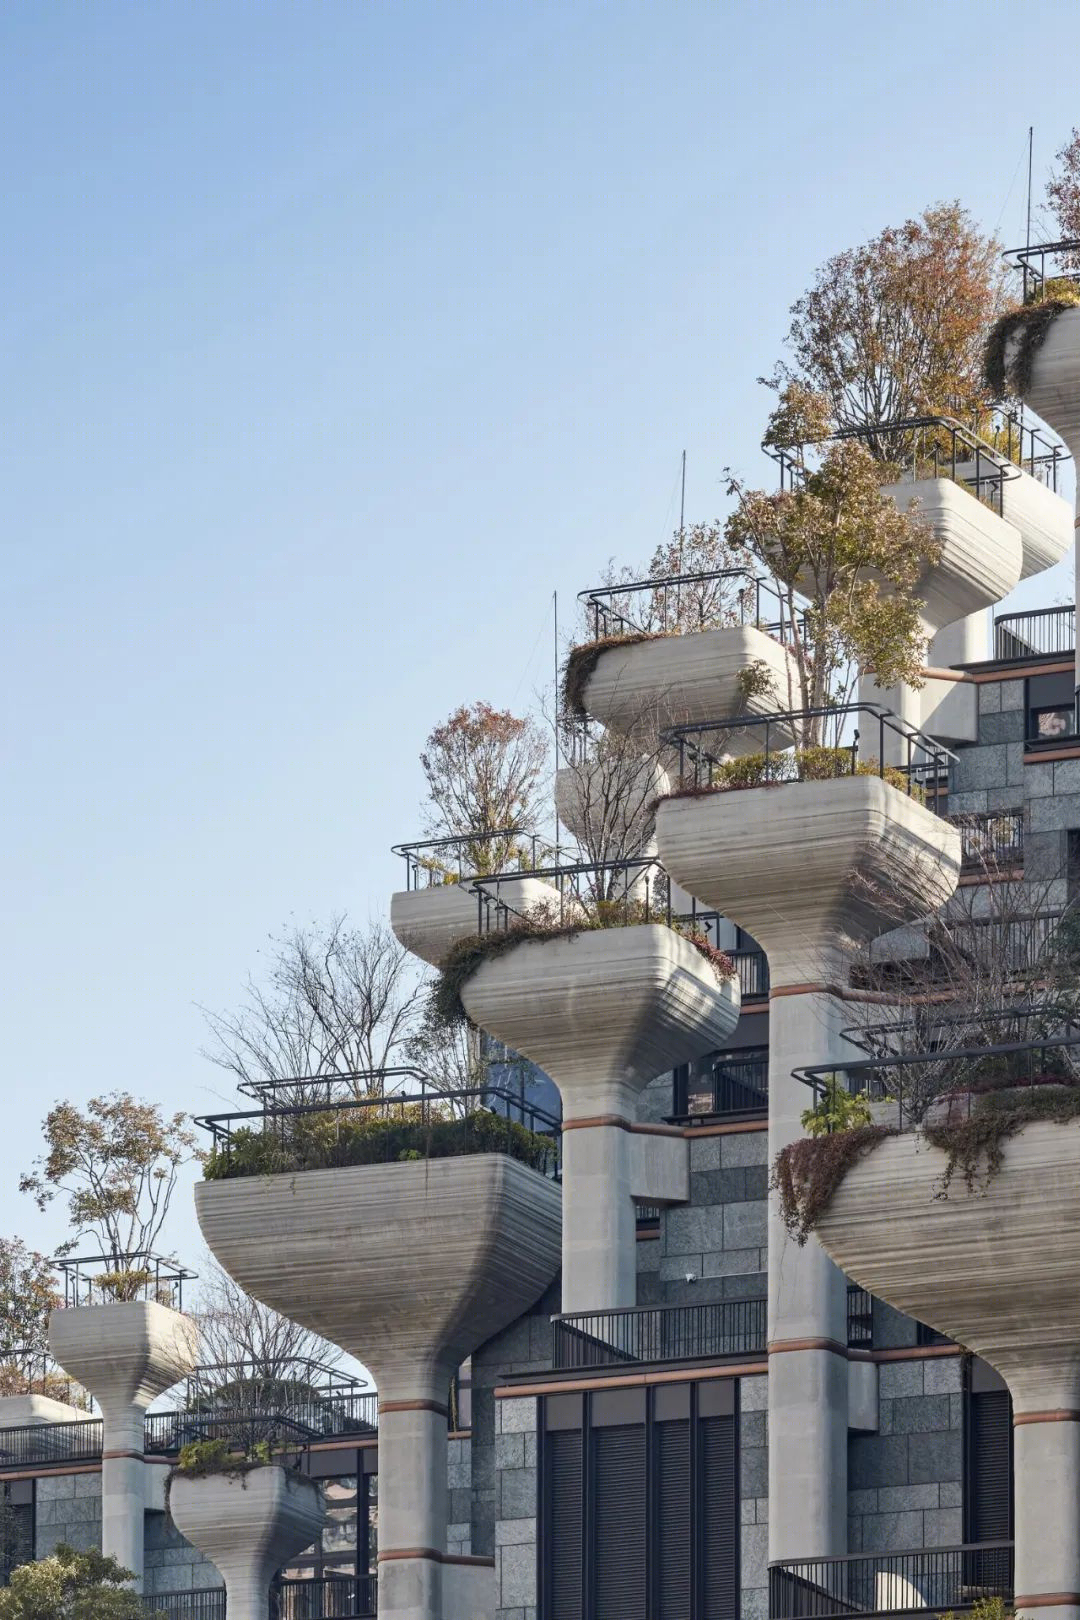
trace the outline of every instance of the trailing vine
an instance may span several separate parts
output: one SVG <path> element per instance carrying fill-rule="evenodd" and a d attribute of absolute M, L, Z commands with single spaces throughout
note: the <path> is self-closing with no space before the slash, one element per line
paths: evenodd
<path fill-rule="evenodd" d="M 1014 394 L 1026 396 L 1031 386 L 1034 361 L 1055 318 L 1068 309 L 1080 306 L 1080 288 L 1067 279 L 1059 278 L 1048 284 L 1049 295 L 1002 316 L 991 329 L 984 352 L 984 371 L 987 382 L 995 397 L 1001 398 Z M 1014 338 L 1018 341 L 1010 362 L 1009 349 Z"/>
<path fill-rule="evenodd" d="M 573 648 L 568 655 L 563 673 L 562 696 L 564 712 L 582 718 L 586 717 L 585 696 L 588 683 L 602 654 L 613 648 L 662 638 L 662 634 L 654 632 L 634 632 L 606 637 Z"/>
<path fill-rule="evenodd" d="M 461 994 L 463 988 L 483 963 L 537 940 L 571 939 L 584 932 L 662 921 L 645 915 L 644 909 L 620 902 L 602 902 L 593 915 L 579 917 L 568 923 L 553 923 L 543 918 L 522 917 L 512 928 L 462 938 L 452 946 L 440 965 L 440 973 L 433 992 L 433 1006 L 436 1017 L 447 1025 L 469 1021 Z M 718 983 L 723 984 L 735 976 L 734 964 L 730 956 L 716 948 L 691 927 L 664 921 L 663 926 L 669 926 L 697 950 L 712 967 Z"/>
<path fill-rule="evenodd" d="M 770 1184 L 779 1197 L 782 1219 L 788 1232 L 800 1246 L 804 1245 L 851 1167 L 869 1154 L 888 1136 L 898 1134 L 891 1128 L 871 1124 L 835 1131 L 825 1136 L 801 1138 L 790 1143 L 779 1152 L 772 1168 Z"/>

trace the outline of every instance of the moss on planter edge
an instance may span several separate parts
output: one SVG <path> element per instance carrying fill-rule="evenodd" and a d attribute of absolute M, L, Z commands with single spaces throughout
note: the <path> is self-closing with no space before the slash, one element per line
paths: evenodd
<path fill-rule="evenodd" d="M 580 718 L 586 717 L 585 696 L 587 686 L 601 656 L 608 650 L 657 639 L 665 639 L 662 632 L 632 632 L 625 634 L 605 637 L 573 648 L 568 655 L 564 668 L 562 682 L 562 696 L 564 712 Z"/>
<path fill-rule="evenodd" d="M 1030 389 L 1034 362 L 1055 318 L 1070 308 L 1080 307 L 1080 288 L 1068 289 L 1059 282 L 1054 282 L 1055 296 L 1028 304 L 1001 317 L 992 327 L 984 348 L 983 369 L 987 384 L 996 398 L 1005 398 L 1015 394 L 1025 396 Z M 1014 338 L 1018 339 L 1015 353 L 1009 362 L 1009 345 Z"/>

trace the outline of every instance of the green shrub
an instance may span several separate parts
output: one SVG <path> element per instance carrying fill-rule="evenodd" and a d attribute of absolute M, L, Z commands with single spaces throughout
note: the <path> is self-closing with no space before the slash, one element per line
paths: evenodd
<path fill-rule="evenodd" d="M 273 1131 L 242 1127 L 233 1133 L 229 1152 L 214 1150 L 204 1164 L 204 1178 L 210 1180 L 448 1157 L 501 1151 L 536 1170 L 546 1171 L 556 1150 L 551 1139 L 482 1108 L 462 1118 L 432 1117 L 425 1121 L 416 1119 L 358 1119 L 358 1110 L 340 1109 L 276 1120 Z"/>
<path fill-rule="evenodd" d="M 669 798 L 701 796 L 710 791 L 728 791 L 805 781 L 819 781 L 851 776 L 879 776 L 892 786 L 921 803 L 925 798 L 923 790 L 911 782 L 904 772 L 893 766 L 881 768 L 876 757 L 856 761 L 850 748 L 817 745 L 775 752 L 743 755 L 714 766 L 710 783 L 704 786 L 679 788 Z"/>
<path fill-rule="evenodd" d="M 844 1131 L 871 1124 L 872 1118 L 868 1099 L 863 1095 L 850 1093 L 836 1074 L 826 1081 L 823 1095 L 814 1106 L 803 1112 L 800 1123 L 810 1137 L 820 1137 L 833 1132 Z"/>

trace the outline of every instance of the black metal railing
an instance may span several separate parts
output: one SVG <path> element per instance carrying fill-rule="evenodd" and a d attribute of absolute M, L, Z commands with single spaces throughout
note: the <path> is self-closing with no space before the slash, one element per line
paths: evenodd
<path fill-rule="evenodd" d="M 531 873 L 546 857 L 547 844 L 535 834 L 511 828 L 504 828 L 485 832 L 392 845 L 391 853 L 399 855 L 406 863 L 406 889 L 411 890 L 463 881 L 477 874 L 477 867 L 501 869 L 513 863 L 519 875 Z"/>
<path fill-rule="evenodd" d="M 1074 605 L 1059 606 L 995 616 L 993 643 L 995 659 L 1001 661 L 1021 660 L 1058 654 L 1072 656 L 1076 646 Z"/>
<path fill-rule="evenodd" d="M 961 865 L 963 871 L 1019 866 L 1023 861 L 1024 839 L 1024 813 L 1021 809 L 976 814 L 954 815 L 948 818 L 960 829 L 962 854 Z"/>
<path fill-rule="evenodd" d="M 766 1300 L 747 1299 L 674 1306 L 644 1307 L 552 1317 L 552 1346 L 553 1368 L 563 1370 L 681 1360 L 737 1357 L 764 1353 L 766 1341 Z"/>
<path fill-rule="evenodd" d="M 742 1000 L 767 998 L 770 990 L 770 981 L 767 954 L 759 948 L 749 950 L 735 949 L 727 952 L 733 962 L 740 984 Z"/>
<path fill-rule="evenodd" d="M 794 781 L 836 778 L 857 774 L 875 774 L 935 809 L 943 802 L 949 766 L 956 757 L 941 744 L 897 718 L 879 704 L 851 703 L 753 716 L 734 715 L 664 728 L 661 739 L 679 753 L 679 779 L 685 786 L 700 789 L 712 787 L 732 791 L 742 787 L 783 785 Z M 718 735 L 727 740 L 734 734 L 759 742 L 752 771 L 745 759 L 735 761 L 733 772 L 727 759 L 714 752 Z M 792 737 L 801 738 L 811 728 L 846 740 L 828 748 L 792 748 Z"/>
<path fill-rule="evenodd" d="M 22 1345 L 8 1347 L 0 1352 L 0 1396 L 12 1396 L 38 1394 L 89 1409 L 89 1400 L 76 1382 L 60 1368 L 46 1348 Z"/>
<path fill-rule="evenodd" d="M 1051 437 L 1046 430 L 1025 418 L 1023 413 L 1011 411 L 999 406 L 996 410 L 993 431 L 995 446 L 1026 473 L 1044 484 L 1054 492 L 1058 491 L 1059 471 L 1063 464 L 1072 458 L 1065 446 L 1055 437 Z"/>
<path fill-rule="evenodd" d="M 676 1068 L 673 1075 L 673 1119 L 678 1121 L 711 1118 L 759 1118 L 768 1112 L 768 1047 L 749 1047 L 719 1051 L 706 1058 Z"/>
<path fill-rule="evenodd" d="M 289 1081 L 266 1085 L 261 1092 L 263 1106 L 257 1110 L 201 1116 L 195 1123 L 210 1133 L 219 1177 L 402 1161 L 403 1157 L 457 1157 L 475 1153 L 504 1153 L 555 1180 L 560 1176 L 561 1121 L 544 1109 L 503 1088 L 492 1086 L 461 1091 L 425 1090 L 416 1094 L 356 1098 L 348 1087 L 348 1077 L 319 1076 L 310 1082 Z M 318 1088 L 318 1102 L 276 1101 L 278 1094 L 291 1100 L 306 1083 Z M 385 1124 L 384 1132 L 356 1128 Z M 339 1096 L 332 1095 L 337 1080 Z"/>
<path fill-rule="evenodd" d="M 587 589 L 577 594 L 590 623 L 594 641 L 617 636 L 752 625 L 788 644 L 800 630 L 792 621 L 785 598 L 773 580 L 745 568 L 727 568 L 632 581 Z"/>
<path fill-rule="evenodd" d="M 266 1364 L 246 1359 L 198 1366 L 186 1379 L 178 1415 L 195 1414 L 203 1416 L 236 1417 L 269 1413 L 293 1418 L 313 1434 L 330 1435 L 374 1432 L 377 1427 L 377 1397 L 363 1380 L 352 1377 L 327 1364 L 308 1358 L 296 1358 L 268 1368 Z"/>
<path fill-rule="evenodd" d="M 224 1587 L 212 1587 L 144 1596 L 142 1600 L 143 1613 L 149 1618 L 165 1617 L 165 1620 L 226 1620 L 226 1595 Z"/>
<path fill-rule="evenodd" d="M 847 1289 L 847 1344 L 849 1348 L 871 1349 L 873 1345 L 873 1320 L 872 1297 L 866 1290 L 855 1284 L 849 1283 Z"/>
<path fill-rule="evenodd" d="M 366 1620 L 377 1615 L 377 1576 L 370 1574 L 359 1576 L 331 1575 L 292 1579 L 278 1578 L 271 1592 L 271 1620 Z"/>
<path fill-rule="evenodd" d="M 179 1311 L 183 1310 L 183 1284 L 197 1278 L 197 1274 L 183 1267 L 173 1259 L 148 1251 L 137 1251 L 128 1254 L 61 1257 L 54 1262 L 65 1278 L 65 1307 L 74 1308 L 120 1301 L 153 1301 L 167 1305 Z"/>
<path fill-rule="evenodd" d="M 885 1552 L 778 1562 L 769 1567 L 769 1620 L 840 1620 L 844 1617 L 964 1610 L 985 1598 L 1000 1597 L 1007 1600 L 1013 1596 L 1013 1544 L 1007 1541 L 898 1552 Z"/>
<path fill-rule="evenodd" d="M 49 1422 L 0 1429 L 0 1471 L 31 1466 L 71 1463 L 99 1459 L 102 1452 L 102 1423 L 100 1419 L 89 1419 L 55 1423 Z"/>
<path fill-rule="evenodd" d="M 791 1073 L 812 1089 L 816 1103 L 822 1100 L 829 1085 L 839 1078 L 850 1093 L 893 1104 L 896 1116 L 889 1122 L 902 1131 L 916 1129 L 928 1115 L 957 1123 L 972 1117 L 989 1093 L 1047 1086 L 1080 1087 L 1080 1027 L 1070 1027 L 1067 1033 L 1020 1041 L 1006 1041 L 879 1056 L 860 1061 L 798 1068 Z"/>
<path fill-rule="evenodd" d="M 1080 239 L 1065 239 L 1054 243 L 1033 244 L 1004 251 L 1003 258 L 1010 267 L 1023 275 L 1023 302 L 1036 297 L 1047 280 L 1065 277 L 1074 281 L 1080 279 Z"/>
<path fill-rule="evenodd" d="M 322 1437 L 323 1431 L 314 1429 L 290 1411 L 267 1411 L 229 1414 L 168 1411 L 148 1415 L 145 1422 L 144 1444 L 147 1455 L 173 1455 L 187 1444 L 210 1441 L 225 1441 L 231 1451 L 244 1456 L 251 1456 L 260 1445 L 269 1444 L 275 1452 L 300 1454 L 305 1452 L 311 1439 Z"/>

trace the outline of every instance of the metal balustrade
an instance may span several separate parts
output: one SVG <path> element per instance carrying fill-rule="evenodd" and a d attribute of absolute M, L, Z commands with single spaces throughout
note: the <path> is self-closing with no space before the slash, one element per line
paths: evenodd
<path fill-rule="evenodd" d="M 777 1562 L 769 1568 L 769 1620 L 838 1620 L 851 1616 L 896 1615 L 963 1610 L 986 1598 L 1012 1599 L 1013 1591 L 1013 1543 L 997 1542 L 948 1547 Z"/>
<path fill-rule="evenodd" d="M 993 658 L 1000 661 L 1022 660 L 1042 656 L 1072 656 L 1075 648 L 1075 607 L 1070 604 L 1040 609 L 994 616 Z"/>
<path fill-rule="evenodd" d="M 953 816 L 949 817 L 961 832 L 962 870 L 971 871 L 989 867 L 1017 866 L 1022 864 L 1024 845 L 1024 813 L 1022 809 Z"/>
<path fill-rule="evenodd" d="M 282 1579 L 276 1583 L 271 1595 L 271 1620 L 364 1620 L 377 1614 L 377 1576 L 371 1574 L 359 1576 L 330 1575 L 312 1578 Z"/>
<path fill-rule="evenodd" d="M 0 1470 L 43 1465 L 70 1463 L 99 1459 L 103 1450 L 102 1423 L 99 1418 L 57 1423 L 48 1422 L 0 1429 Z"/>
<path fill-rule="evenodd" d="M 847 1344 L 849 1348 L 871 1349 L 873 1345 L 873 1326 L 872 1297 L 866 1290 L 855 1284 L 847 1284 Z"/>
<path fill-rule="evenodd" d="M 768 997 L 770 986 L 768 962 L 765 952 L 759 948 L 752 950 L 731 950 L 726 953 L 731 957 L 739 980 L 743 999 L 758 999 Z"/>
<path fill-rule="evenodd" d="M 552 1317 L 552 1352 L 554 1369 L 565 1370 L 640 1363 L 764 1354 L 766 1339 L 766 1300 L 762 1298 L 664 1307 L 644 1307 Z"/>
<path fill-rule="evenodd" d="M 224 1587 L 212 1587 L 147 1596 L 143 1600 L 143 1611 L 148 1620 L 164 1617 L 168 1620 L 224 1620 L 226 1613 L 226 1596 Z"/>

